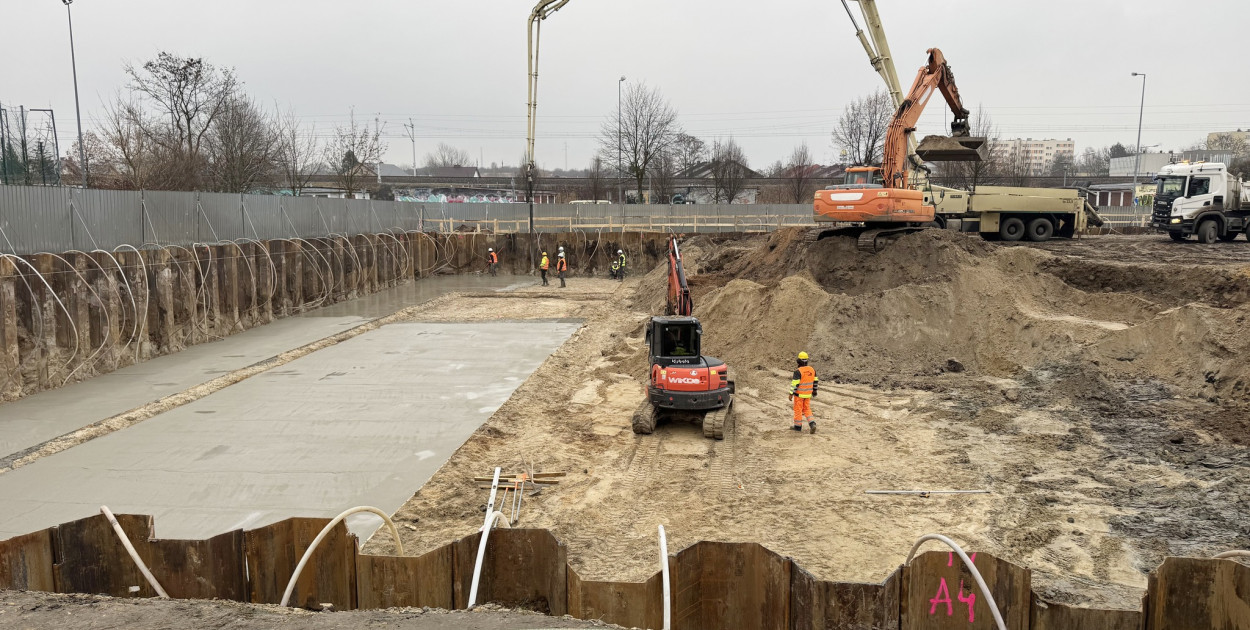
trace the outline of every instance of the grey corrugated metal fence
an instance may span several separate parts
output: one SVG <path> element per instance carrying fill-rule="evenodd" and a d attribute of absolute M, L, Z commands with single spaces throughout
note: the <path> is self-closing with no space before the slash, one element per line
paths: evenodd
<path fill-rule="evenodd" d="M 244 239 L 309 238 L 402 230 L 450 231 L 463 229 L 508 232 L 528 230 L 528 204 L 427 203 L 188 192 L 83 190 L 70 188 L 0 186 L 0 251 L 23 254 L 81 249 L 112 249 L 120 245 L 186 245 Z M 640 230 L 693 232 L 767 231 L 781 226 L 813 224 L 811 205 L 679 205 L 535 204 L 535 230 L 546 232 L 574 230 Z"/>

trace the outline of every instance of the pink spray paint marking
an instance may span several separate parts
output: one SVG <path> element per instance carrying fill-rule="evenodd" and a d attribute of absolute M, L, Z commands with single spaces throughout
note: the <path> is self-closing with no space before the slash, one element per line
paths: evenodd
<path fill-rule="evenodd" d="M 953 552 L 948 552 L 948 562 L 947 566 L 951 568 L 954 564 L 953 560 L 954 556 Z M 969 557 L 974 564 L 976 560 L 976 552 L 972 552 Z"/>
<path fill-rule="evenodd" d="M 946 604 L 947 616 L 953 616 L 953 603 L 950 597 L 946 580 L 940 577 L 940 583 L 937 592 L 933 598 L 929 600 L 931 604 L 930 615 L 934 615 L 939 604 Z"/>

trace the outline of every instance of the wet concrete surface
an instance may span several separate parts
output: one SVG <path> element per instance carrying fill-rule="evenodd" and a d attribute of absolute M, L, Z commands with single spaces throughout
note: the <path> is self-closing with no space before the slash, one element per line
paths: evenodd
<path fill-rule="evenodd" d="M 178 353 L 160 357 L 83 381 L 0 405 L 0 460 L 96 422 L 204 383 L 222 375 L 338 333 L 373 319 L 386 316 L 409 306 L 455 291 L 504 290 L 537 283 L 525 276 L 447 276 L 420 280 L 360 298 L 314 310 L 296 317 L 287 318 L 216 341 L 192 346 Z"/>
<path fill-rule="evenodd" d="M 501 323 L 395 323 L 308 355 L 138 424 L 0 475 L 0 540 L 98 513 L 101 504 L 117 512 L 155 515 L 158 536 L 165 538 L 202 538 L 238 528 L 251 528 L 293 516 L 331 517 L 355 505 L 372 505 L 390 513 L 399 508 L 580 324 L 551 322 Z M 377 517 L 362 515 L 348 520 L 350 529 L 365 538 L 382 523 Z"/>

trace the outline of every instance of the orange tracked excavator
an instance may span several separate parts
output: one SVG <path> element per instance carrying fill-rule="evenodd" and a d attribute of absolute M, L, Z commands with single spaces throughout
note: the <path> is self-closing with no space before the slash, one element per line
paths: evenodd
<path fill-rule="evenodd" d="M 669 280 L 666 316 L 656 316 L 648 320 L 645 333 L 650 359 L 650 373 L 646 398 L 632 417 L 633 432 L 650 435 L 661 420 L 691 420 L 701 424 L 706 437 L 722 440 L 731 420 L 734 385 L 724 361 L 701 354 L 702 325 L 691 315 L 693 306 L 677 239 L 669 238 Z"/>
<path fill-rule="evenodd" d="M 816 192 L 814 204 L 816 222 L 857 224 L 851 227 L 821 232 L 820 237 L 838 234 L 858 236 L 861 250 L 875 251 L 883 241 L 925 227 L 934 226 L 935 208 L 925 203 L 923 191 L 914 188 L 913 172 L 927 169 L 922 161 L 983 161 L 988 148 L 986 138 L 969 136 L 968 111 L 964 106 L 951 69 L 940 49 L 932 48 L 928 51 L 928 63 L 919 70 L 910 90 L 897 109 L 887 130 L 882 167 L 853 167 L 848 169 L 846 183 Z M 940 91 L 954 115 L 950 136 L 928 136 L 918 145 L 915 154 L 920 159 L 909 165 L 909 138 L 934 91 Z"/>

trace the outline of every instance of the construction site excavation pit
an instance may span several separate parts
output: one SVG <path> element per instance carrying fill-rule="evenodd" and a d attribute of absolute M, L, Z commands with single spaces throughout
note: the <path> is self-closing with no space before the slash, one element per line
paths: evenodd
<path fill-rule="evenodd" d="M 161 536 L 180 538 L 206 537 L 237 528 L 254 528 L 294 516 L 331 517 L 355 505 L 374 505 L 388 512 L 398 508 L 549 354 L 581 326 L 577 320 L 555 313 L 541 321 L 495 322 L 406 321 L 400 318 L 258 373 L 192 401 L 164 411 L 144 421 L 0 473 L 0 540 L 96 514 L 103 503 L 118 513 L 150 514 L 160 523 Z M 352 313 L 373 316 L 399 307 L 373 304 L 341 304 L 322 316 L 336 318 Z M 352 532 L 365 537 L 381 524 L 380 518 L 367 514 L 350 517 L 347 525 Z M 73 395 L 72 387 L 31 397 Z"/>
<path fill-rule="evenodd" d="M 420 554 L 480 529 L 488 493 L 473 480 L 494 470 L 564 472 L 560 483 L 526 499 L 518 527 L 546 528 L 568 545 L 569 564 L 585 580 L 643 581 L 655 573 L 656 525 L 666 526 L 670 551 L 704 541 L 759 542 L 825 580 L 879 582 L 902 563 L 916 538 L 934 532 L 1033 570 L 1033 589 L 1054 603 L 1137 610 L 1149 573 L 1168 555 L 1202 557 L 1250 545 L 1250 367 L 1246 329 L 1250 306 L 1250 248 L 1179 245 L 1157 236 L 1087 238 L 1039 248 L 991 243 L 936 229 L 906 236 L 876 254 L 861 253 L 849 237 L 813 241 L 804 229 L 747 237 L 695 236 L 682 246 L 706 353 L 726 360 L 736 381 L 735 420 L 722 441 L 707 439 L 694 424 L 661 424 L 653 435 L 634 435 L 629 418 L 643 398 L 648 365 L 643 322 L 664 310 L 667 265 L 621 283 L 573 277 L 568 288 L 529 287 L 505 294 L 450 295 L 415 309 L 413 321 L 440 322 L 574 318 L 585 321 L 394 515 L 407 553 Z M 808 351 L 822 383 L 813 405 L 820 432 L 792 432 L 787 392 L 796 354 Z M 877 495 L 868 490 L 985 490 L 986 494 Z M 379 533 L 364 546 L 365 553 L 394 553 L 390 537 Z"/>

